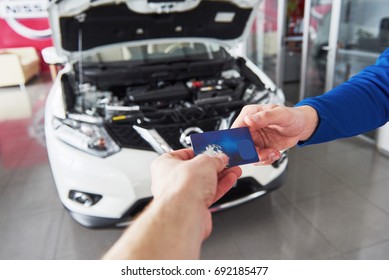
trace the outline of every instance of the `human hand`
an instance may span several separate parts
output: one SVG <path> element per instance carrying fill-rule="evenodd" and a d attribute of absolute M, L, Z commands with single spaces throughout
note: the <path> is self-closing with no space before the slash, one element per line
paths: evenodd
<path fill-rule="evenodd" d="M 228 158 L 224 153 L 213 157 L 204 154 L 194 157 L 194 152 L 190 149 L 183 149 L 164 154 L 154 160 L 151 166 L 152 186 L 152 192 L 157 203 L 171 205 L 175 202 L 180 208 L 183 213 L 190 213 L 199 219 L 196 223 L 203 239 L 210 235 L 212 228 L 211 214 L 208 207 L 224 195 L 234 184 L 241 175 L 242 171 L 240 167 L 225 168 L 228 163 Z"/>
<path fill-rule="evenodd" d="M 192 149 L 183 149 L 164 154 L 154 160 L 151 166 L 152 186 L 152 190 L 154 197 L 179 195 L 184 199 L 195 200 L 204 204 L 207 208 L 220 198 L 234 185 L 236 181 L 241 175 L 242 171 L 240 167 L 225 168 L 228 163 L 228 158 L 224 153 L 213 157 L 205 155 L 199 155 L 195 157 Z"/>
<path fill-rule="evenodd" d="M 154 160 L 151 166 L 153 201 L 139 216 L 105 255 L 104 259 L 199 259 L 202 241 L 210 234 L 212 227 L 212 218 L 208 207 L 230 189 L 242 172 L 239 167 L 225 169 L 228 159 L 226 155 L 220 155 L 213 157 L 205 155 L 194 156 L 194 152 L 189 148 L 164 154 Z"/>
<path fill-rule="evenodd" d="M 256 146 L 257 152 L 260 159 L 260 164 L 265 165 L 270 164 L 279 159 L 281 155 L 280 151 L 292 147 L 296 145 L 298 141 L 302 141 L 308 139 L 314 131 L 318 122 L 318 118 L 316 110 L 309 106 L 293 107 L 287 107 L 280 105 L 269 104 L 265 105 L 249 105 L 245 106 L 233 124 L 231 128 L 248 126 Z"/>

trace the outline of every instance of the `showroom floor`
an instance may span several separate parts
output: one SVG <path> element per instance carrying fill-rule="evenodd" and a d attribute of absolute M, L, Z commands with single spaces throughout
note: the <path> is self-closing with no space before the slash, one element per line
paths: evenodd
<path fill-rule="evenodd" d="M 226 211 L 214 214 L 214 229 L 212 235 L 204 244 L 201 259 L 389 259 L 389 167 L 389 159 L 376 151 L 373 146 L 356 138 L 304 148 L 295 148 L 290 151 L 289 173 L 286 184 L 280 189 L 262 198 Z M 122 233 L 118 229 L 93 230 L 82 227 L 71 219 L 59 202 L 44 146 L 43 123 L 44 101 L 51 85 L 50 77 L 40 77 L 29 83 L 25 92 L 16 87 L 0 88 L 0 259 L 98 259 Z"/>

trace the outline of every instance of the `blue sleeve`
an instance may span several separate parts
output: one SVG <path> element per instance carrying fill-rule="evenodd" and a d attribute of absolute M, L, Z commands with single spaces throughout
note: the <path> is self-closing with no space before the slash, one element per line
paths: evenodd
<path fill-rule="evenodd" d="M 305 99 L 294 106 L 299 106 L 308 105 L 316 109 L 319 117 L 319 124 L 313 135 L 306 141 L 299 143 L 300 146 L 325 142 L 340 138 L 349 137 L 360 134 L 379 127 L 389 121 L 389 47 L 380 56 L 374 65 L 367 67 L 348 81 L 320 96 Z"/>

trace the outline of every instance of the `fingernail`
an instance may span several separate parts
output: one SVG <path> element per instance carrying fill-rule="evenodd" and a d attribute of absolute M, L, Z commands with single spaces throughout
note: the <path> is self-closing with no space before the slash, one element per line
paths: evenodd
<path fill-rule="evenodd" d="M 252 115 L 250 116 L 252 120 L 252 121 L 257 122 L 259 121 L 259 117 L 256 115 Z"/>
<path fill-rule="evenodd" d="M 279 159 L 279 155 L 278 155 L 274 153 L 270 153 L 269 157 L 272 162 L 273 162 Z"/>
<path fill-rule="evenodd" d="M 226 154 L 222 153 L 218 154 L 215 156 L 221 159 L 222 159 L 223 163 L 226 165 L 228 164 L 229 160 L 228 156 Z"/>
<path fill-rule="evenodd" d="M 248 115 L 244 118 L 246 118 L 246 120 L 251 120 L 253 122 L 257 122 L 258 121 L 258 117 L 255 115 Z"/>

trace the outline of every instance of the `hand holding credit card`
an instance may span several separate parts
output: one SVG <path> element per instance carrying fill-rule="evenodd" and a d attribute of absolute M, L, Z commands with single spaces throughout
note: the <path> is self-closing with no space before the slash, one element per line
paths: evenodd
<path fill-rule="evenodd" d="M 245 127 L 223 130 L 200 133 L 190 135 L 192 145 L 195 155 L 205 153 L 209 155 L 215 155 L 219 153 L 225 153 L 229 158 L 229 162 L 228 167 L 258 162 L 259 160 L 249 129 Z"/>

